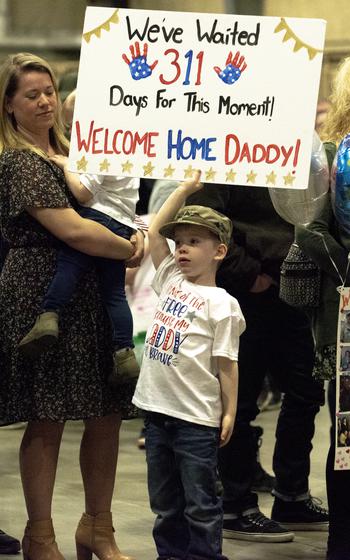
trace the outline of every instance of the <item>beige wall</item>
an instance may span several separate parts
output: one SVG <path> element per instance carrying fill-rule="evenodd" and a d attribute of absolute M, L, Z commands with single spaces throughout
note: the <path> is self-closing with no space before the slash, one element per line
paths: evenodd
<path fill-rule="evenodd" d="M 335 71 L 339 62 L 345 57 L 350 55 L 350 0 L 338 0 L 333 2 L 329 0 L 264 0 L 264 15 L 280 16 L 285 17 L 307 17 L 325 19 L 327 22 L 326 39 L 320 88 L 320 98 L 327 98 L 330 92 L 330 85 Z"/>
<path fill-rule="evenodd" d="M 221 13 L 225 12 L 225 0 L 157 0 L 159 1 L 151 0 L 130 0 L 130 7 L 141 9 L 152 9 L 167 10 L 180 11 L 203 12 Z"/>
<path fill-rule="evenodd" d="M 328 49 L 331 46 L 350 45 L 350 0 L 338 0 L 333 2 L 329 0 L 264 0 L 264 15 L 271 15 L 295 17 L 307 17 L 325 19 L 327 22 L 326 43 Z"/>
<path fill-rule="evenodd" d="M 39 34 L 45 36 L 62 31 L 67 33 L 80 31 L 82 26 L 86 4 L 85 0 L 11 0 L 7 5 L 9 20 L 9 31 L 19 34 L 25 34 L 31 36 Z"/>

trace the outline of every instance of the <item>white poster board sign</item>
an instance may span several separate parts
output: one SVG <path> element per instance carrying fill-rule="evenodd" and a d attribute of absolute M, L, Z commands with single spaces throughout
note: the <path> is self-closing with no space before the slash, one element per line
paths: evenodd
<path fill-rule="evenodd" d="M 312 19 L 171 12 L 87 7 L 85 18 L 70 153 L 70 169 L 79 172 L 182 180 L 191 177 L 194 169 L 203 169 L 202 179 L 207 182 L 260 186 L 307 188 L 326 22 L 322 20 Z"/>

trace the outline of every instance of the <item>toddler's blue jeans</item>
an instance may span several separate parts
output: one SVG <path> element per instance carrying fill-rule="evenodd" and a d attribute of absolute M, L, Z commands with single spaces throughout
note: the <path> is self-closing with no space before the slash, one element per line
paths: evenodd
<path fill-rule="evenodd" d="M 148 469 L 148 487 L 151 507 L 156 516 L 153 535 L 160 559 L 172 557 L 189 560 L 226 560 L 222 553 L 222 529 L 223 517 L 222 502 L 217 493 L 217 452 L 219 436 L 219 429 L 189 422 L 161 414 L 147 412 L 145 420 L 146 432 L 146 453 Z"/>

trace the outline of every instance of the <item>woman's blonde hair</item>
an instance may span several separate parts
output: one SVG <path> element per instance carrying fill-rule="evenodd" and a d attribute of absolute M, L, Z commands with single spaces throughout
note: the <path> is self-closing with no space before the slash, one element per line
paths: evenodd
<path fill-rule="evenodd" d="M 338 68 L 333 80 L 331 96 L 330 97 L 331 105 L 324 124 L 321 130 L 321 135 L 324 140 L 331 141 L 338 144 L 350 131 L 350 57 L 346 57 L 342 62 Z"/>
<path fill-rule="evenodd" d="M 49 131 L 51 145 L 64 155 L 68 153 L 69 144 L 64 135 L 61 117 L 61 104 L 58 92 L 57 82 L 52 70 L 48 63 L 43 59 L 30 53 L 19 53 L 14 55 L 9 55 L 5 60 L 0 69 L 0 105 L 1 109 L 0 128 L 0 154 L 5 149 L 11 148 L 16 149 L 25 149 L 34 151 L 42 156 L 47 157 L 47 155 L 39 148 L 30 143 L 21 133 L 17 128 L 15 119 L 6 109 L 7 103 L 16 93 L 18 86 L 19 77 L 24 73 L 33 71 L 47 73 L 51 78 L 56 95 L 58 106 L 53 127 Z"/>

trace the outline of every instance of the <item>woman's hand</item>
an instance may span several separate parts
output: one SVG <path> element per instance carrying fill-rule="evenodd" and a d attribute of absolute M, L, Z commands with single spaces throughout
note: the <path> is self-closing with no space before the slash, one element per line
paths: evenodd
<path fill-rule="evenodd" d="M 64 170 L 64 168 L 68 163 L 68 157 L 61 154 L 56 154 L 52 156 L 51 155 L 49 159 L 57 165 L 60 169 Z"/>
<path fill-rule="evenodd" d="M 126 267 L 130 268 L 134 268 L 139 267 L 144 255 L 144 236 L 142 232 L 138 230 L 136 233 L 131 236 L 130 241 L 135 249 L 134 253 L 131 258 L 126 261 Z"/>

